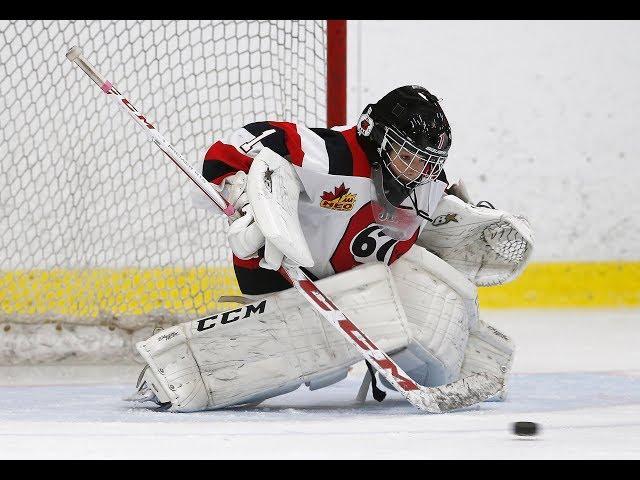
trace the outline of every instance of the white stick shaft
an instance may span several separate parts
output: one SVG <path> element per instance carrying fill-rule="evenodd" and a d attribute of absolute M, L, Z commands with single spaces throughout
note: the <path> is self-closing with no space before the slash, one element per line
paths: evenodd
<path fill-rule="evenodd" d="M 112 98 L 124 112 L 128 114 L 135 122 L 166 155 L 199 187 L 201 191 L 215 203 L 228 217 L 235 213 L 234 207 L 227 202 L 199 172 L 194 169 L 172 145 L 129 101 L 86 60 L 78 47 L 72 47 L 66 56 L 72 62 L 82 69 L 95 84 L 99 86 L 104 93 Z"/>

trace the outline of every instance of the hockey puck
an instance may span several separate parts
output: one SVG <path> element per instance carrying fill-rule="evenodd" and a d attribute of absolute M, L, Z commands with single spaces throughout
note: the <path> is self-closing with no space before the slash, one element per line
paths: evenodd
<path fill-rule="evenodd" d="M 533 422 L 526 422 L 522 421 L 513 423 L 513 434 L 520 436 L 532 436 L 537 435 L 538 431 L 538 424 Z"/>

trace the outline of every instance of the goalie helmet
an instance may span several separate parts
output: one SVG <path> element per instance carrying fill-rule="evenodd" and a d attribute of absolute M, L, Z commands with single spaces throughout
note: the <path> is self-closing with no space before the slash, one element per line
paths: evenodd
<path fill-rule="evenodd" d="M 433 181 L 438 178 L 448 154 L 451 143 L 451 129 L 437 98 L 421 86 L 412 85 L 394 89 L 376 103 L 367 105 L 359 119 L 357 126 L 357 136 L 359 143 L 367 155 L 373 170 L 381 170 L 385 196 L 393 204 L 398 205 L 419 185 Z"/>

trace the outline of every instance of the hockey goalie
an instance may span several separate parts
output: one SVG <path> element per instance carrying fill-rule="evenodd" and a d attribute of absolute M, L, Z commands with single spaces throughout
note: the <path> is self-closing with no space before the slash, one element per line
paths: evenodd
<path fill-rule="evenodd" d="M 321 318 L 278 271 L 283 262 L 301 267 L 353 321 L 417 383 L 426 387 L 445 385 L 481 371 L 499 378 L 503 387 L 493 399 L 504 400 L 515 346 L 508 337 L 480 319 L 476 287 L 502 284 L 516 278 L 528 262 L 534 245 L 527 219 L 494 208 L 489 202 L 472 203 L 462 182 L 450 186 L 443 169 L 452 140 L 449 124 L 436 97 L 420 86 L 399 87 L 364 109 L 356 126 L 325 129 L 272 121 L 252 123 L 235 132 L 227 142 L 214 142 L 205 155 L 201 173 L 237 210 L 230 219 L 227 238 L 232 251 L 235 274 L 243 296 L 237 299 L 240 307 L 166 329 L 135 346 L 147 364 L 140 375 L 134 400 L 155 402 L 172 411 L 195 411 L 242 405 L 256 405 L 269 398 L 289 393 L 304 384 L 313 391 L 343 380 L 351 367 L 363 357 Z M 376 373 L 369 367 L 358 396 L 362 401 L 370 383 L 377 401 L 385 396 L 376 382 Z M 214 205 L 203 199 L 199 206 L 220 214 Z M 286 217 L 273 215 L 275 210 L 288 212 Z M 385 390 L 394 387 L 380 377 Z"/>

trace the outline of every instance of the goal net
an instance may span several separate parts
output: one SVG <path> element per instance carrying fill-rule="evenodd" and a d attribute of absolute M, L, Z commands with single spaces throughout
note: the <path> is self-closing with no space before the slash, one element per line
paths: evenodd
<path fill-rule="evenodd" d="M 245 124 L 266 119 L 296 121 L 311 126 L 327 125 L 327 21 L 81 21 L 0 21 L 0 334 L 0 365 L 125 361 L 135 357 L 133 343 L 151 335 L 155 329 L 235 306 L 217 302 L 218 296 L 238 294 L 225 235 L 226 218 L 192 208 L 192 185 L 88 79 L 64 58 L 70 46 L 79 44 L 87 58 L 115 84 L 198 170 L 208 146 Z"/>

